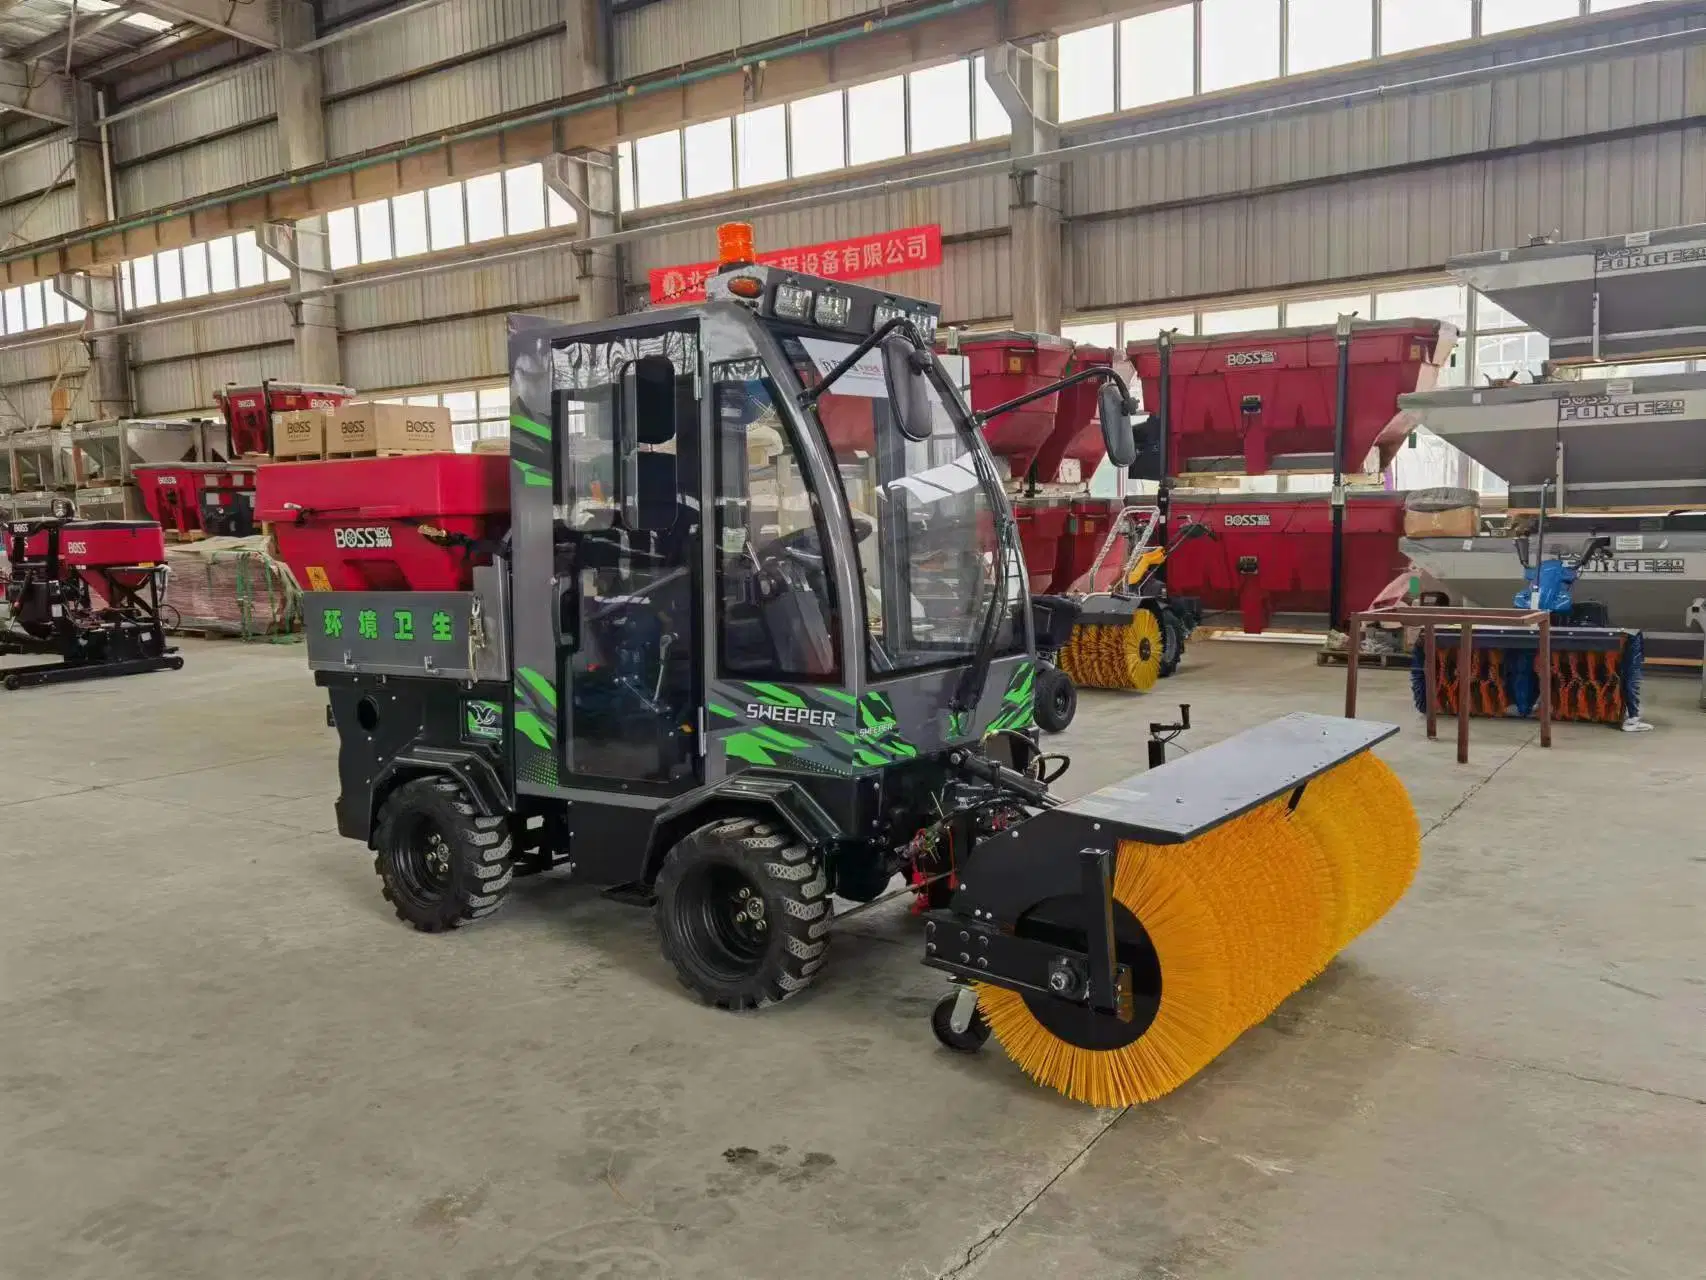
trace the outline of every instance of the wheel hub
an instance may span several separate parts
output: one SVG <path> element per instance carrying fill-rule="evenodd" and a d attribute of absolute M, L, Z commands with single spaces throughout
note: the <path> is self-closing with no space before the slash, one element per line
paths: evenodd
<path fill-rule="evenodd" d="M 1133 993 L 1133 1017 L 1130 1023 L 1075 1003 L 1040 994 L 1021 994 L 1029 1011 L 1046 1030 L 1061 1040 L 1081 1048 L 1104 1051 L 1122 1048 L 1140 1038 L 1153 1022 L 1160 1006 L 1162 979 L 1159 960 L 1146 930 L 1130 910 L 1116 900 L 1113 905 L 1116 960 L 1131 972 Z M 1087 948 L 1085 922 L 1086 904 L 1078 894 L 1046 899 L 1021 916 L 1015 931 L 1021 937 L 1047 942 L 1081 955 Z"/>

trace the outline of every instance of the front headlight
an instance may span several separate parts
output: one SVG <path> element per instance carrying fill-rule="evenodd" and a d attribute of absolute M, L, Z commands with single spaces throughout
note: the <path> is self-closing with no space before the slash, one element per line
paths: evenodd
<path fill-rule="evenodd" d="M 779 284 L 775 290 L 773 304 L 773 312 L 779 318 L 803 322 L 808 321 L 811 317 L 814 294 L 811 290 L 793 284 Z"/>
<path fill-rule="evenodd" d="M 829 293 L 824 293 L 817 297 L 815 308 L 815 321 L 821 327 L 843 328 L 847 325 L 851 308 L 851 300 L 848 296 Z"/>

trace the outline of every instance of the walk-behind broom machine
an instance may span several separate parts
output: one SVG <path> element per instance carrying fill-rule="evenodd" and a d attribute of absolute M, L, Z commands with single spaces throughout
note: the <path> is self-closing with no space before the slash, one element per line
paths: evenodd
<path fill-rule="evenodd" d="M 1182 1083 L 1398 899 L 1415 867 L 1419 837 L 1402 785 L 1367 751 L 1393 728 L 1296 714 L 1063 805 L 1048 790 L 1064 762 L 1039 754 L 1031 722 L 1035 636 L 1015 526 L 979 427 L 929 349 L 938 311 L 930 304 L 754 263 L 749 229 L 724 228 L 722 262 L 702 304 L 571 326 L 520 317 L 511 322 L 512 421 L 507 534 L 485 513 L 478 537 L 423 516 L 441 498 L 464 523 L 480 503 L 450 478 L 490 460 L 447 454 L 415 488 L 317 480 L 402 459 L 263 467 L 259 503 L 287 558 L 324 555 L 326 577 L 408 586 L 307 593 L 308 652 L 340 737 L 339 830 L 373 848 L 384 892 L 401 918 L 426 932 L 447 930 L 495 911 L 514 875 L 555 869 L 653 908 L 664 952 L 686 987 L 707 1003 L 740 1010 L 791 997 L 817 978 L 833 939 L 831 896 L 871 903 L 901 874 L 919 899 L 926 961 L 956 980 L 932 1023 L 944 1044 L 973 1049 L 991 1032 L 1036 1079 L 1097 1105 L 1146 1100 Z M 1116 465 L 1134 452 L 1130 399 L 1116 374 L 1098 368 L 1101 422 Z"/>

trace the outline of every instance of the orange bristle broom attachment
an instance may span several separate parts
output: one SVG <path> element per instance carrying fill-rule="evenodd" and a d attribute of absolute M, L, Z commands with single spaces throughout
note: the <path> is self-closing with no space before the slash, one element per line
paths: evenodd
<path fill-rule="evenodd" d="M 1081 623 L 1073 628 L 1069 640 L 1059 655 L 1059 665 L 1081 687 L 1137 691 L 1149 691 L 1160 678 L 1162 639 L 1159 623 L 1154 611 L 1139 607 L 1124 626 L 1107 623 Z"/>
<path fill-rule="evenodd" d="M 1156 1018 L 1132 1041 L 1116 1048 L 1091 1048 L 1068 1042 L 1043 1025 L 1022 995 L 980 985 L 979 1008 L 1002 1047 L 1030 1077 L 1077 1100 L 1106 1108 L 1150 1101 L 1181 1085 L 1325 967 L 1335 953 L 1387 911 L 1411 883 L 1419 860 L 1420 830 L 1403 785 L 1386 765 L 1365 752 L 1309 782 L 1295 807 L 1283 796 L 1179 846 L 1120 842 L 1113 896 L 1147 931 L 1161 973 Z"/>

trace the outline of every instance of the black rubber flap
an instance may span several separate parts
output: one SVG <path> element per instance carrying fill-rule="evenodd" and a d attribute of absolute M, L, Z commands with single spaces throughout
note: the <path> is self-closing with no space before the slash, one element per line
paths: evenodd
<path fill-rule="evenodd" d="M 1141 772 L 1063 806 L 1056 812 L 1115 826 L 1120 837 L 1158 844 L 1185 842 L 1293 789 L 1399 732 L 1397 725 L 1297 712 L 1275 720 L 1179 758 L 1158 769 Z"/>

